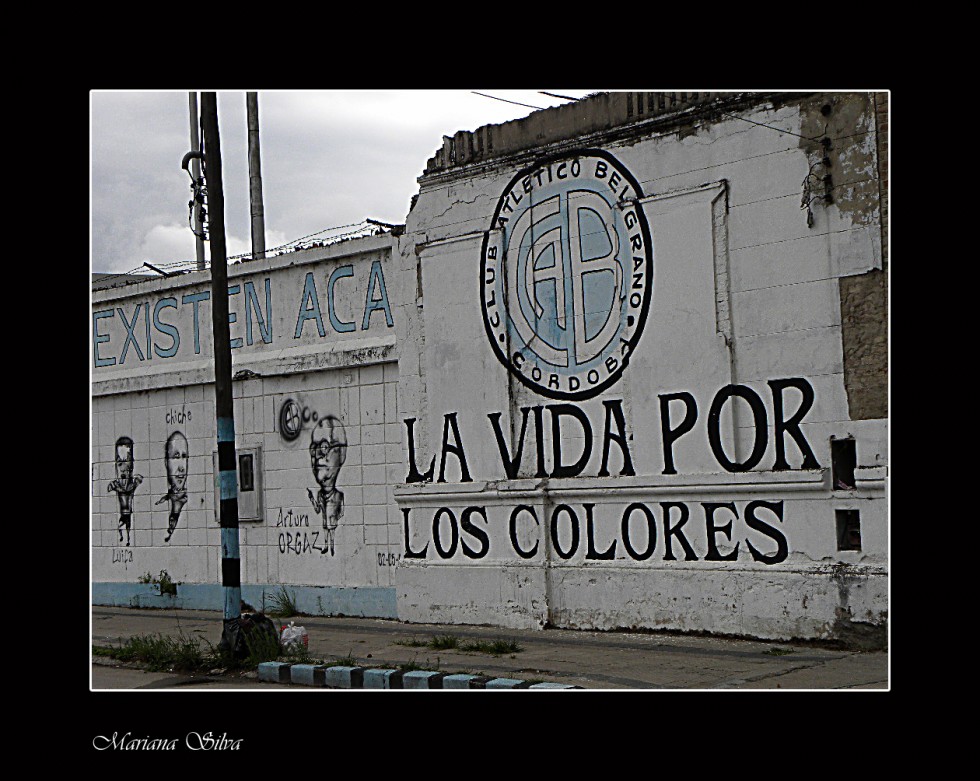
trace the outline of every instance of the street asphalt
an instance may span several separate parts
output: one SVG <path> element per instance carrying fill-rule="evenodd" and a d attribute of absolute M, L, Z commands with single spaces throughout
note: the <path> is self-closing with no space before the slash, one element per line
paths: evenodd
<path fill-rule="evenodd" d="M 274 619 L 280 627 L 291 620 L 308 630 L 310 656 L 326 665 L 348 664 L 352 658 L 363 669 L 398 667 L 452 674 L 469 674 L 483 680 L 521 681 L 519 689 L 544 683 L 587 690 L 889 690 L 889 652 L 862 651 L 815 643 L 753 640 L 653 632 L 602 632 L 558 629 L 520 630 L 481 626 L 405 623 L 387 619 L 297 616 L 290 619 Z M 91 644 L 112 647 L 133 636 L 150 635 L 196 638 L 217 645 L 222 633 L 222 614 L 214 611 L 139 609 L 93 606 L 91 613 Z M 149 672 L 92 656 L 91 691 L 127 689 L 319 690 L 293 683 L 261 680 L 256 669 L 234 674 L 190 674 Z M 496 640 L 516 643 L 515 651 L 497 655 L 463 648 L 476 642 Z M 457 637 L 458 648 L 433 650 L 432 638 Z"/>

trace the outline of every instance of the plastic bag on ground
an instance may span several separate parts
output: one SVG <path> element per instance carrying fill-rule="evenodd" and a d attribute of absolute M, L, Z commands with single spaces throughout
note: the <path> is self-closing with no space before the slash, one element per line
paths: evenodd
<path fill-rule="evenodd" d="M 307 648 L 309 644 L 309 639 L 307 631 L 304 626 L 296 626 L 294 622 L 290 622 L 288 626 L 283 626 L 281 630 L 280 639 L 280 646 L 284 649 L 291 645 L 302 645 Z"/>

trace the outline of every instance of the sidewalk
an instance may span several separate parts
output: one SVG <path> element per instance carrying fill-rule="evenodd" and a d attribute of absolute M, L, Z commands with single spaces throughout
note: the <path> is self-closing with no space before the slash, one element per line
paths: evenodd
<path fill-rule="evenodd" d="M 522 689 L 544 682 L 588 689 L 769 689 L 800 690 L 861 689 L 888 690 L 888 651 L 852 651 L 805 644 L 638 632 L 599 632 L 551 629 L 540 631 L 488 627 L 405 623 L 379 619 L 299 616 L 291 619 L 308 630 L 310 655 L 329 664 L 352 657 L 365 670 L 410 664 L 422 670 L 520 682 Z M 92 644 L 115 645 L 135 635 L 183 635 L 217 644 L 221 637 L 222 615 L 216 611 L 138 609 L 92 606 Z M 521 651 L 497 656 L 477 651 L 435 650 L 424 645 L 435 636 L 455 635 L 462 642 L 503 640 L 516 642 Z M 131 687 L 122 679 L 111 688 L 157 688 L 144 684 L 159 680 L 162 686 L 190 687 L 194 682 L 167 683 L 162 673 L 141 683 L 135 675 Z M 256 688 L 282 686 L 305 688 L 287 681 L 279 684 L 250 679 Z M 202 679 L 199 685 L 220 689 L 221 680 Z M 226 682 L 230 689 L 247 685 L 240 679 Z M 275 618 L 281 626 L 289 620 Z"/>

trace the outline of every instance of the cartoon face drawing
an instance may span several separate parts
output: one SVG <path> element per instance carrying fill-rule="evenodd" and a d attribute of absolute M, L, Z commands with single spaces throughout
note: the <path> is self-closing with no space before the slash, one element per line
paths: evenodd
<path fill-rule="evenodd" d="M 108 486 L 108 491 L 117 493 L 120 513 L 119 522 L 119 530 L 120 542 L 123 541 L 122 529 L 126 528 L 126 545 L 130 545 L 130 536 L 133 508 L 133 500 L 135 491 L 142 481 L 142 476 L 134 473 L 134 456 L 133 439 L 124 436 L 117 439 L 115 446 L 115 463 L 116 479 L 110 482 Z"/>
<path fill-rule="evenodd" d="M 168 484 L 172 492 L 184 491 L 187 479 L 188 445 L 186 437 L 179 431 L 174 431 L 167 440 L 166 445 L 165 458 Z"/>
<path fill-rule="evenodd" d="M 115 452 L 115 466 L 117 478 L 121 481 L 127 481 L 132 477 L 134 469 L 133 441 L 127 437 L 121 437 L 116 441 Z"/>
<path fill-rule="evenodd" d="M 335 487 L 339 472 L 346 459 L 348 442 L 345 429 L 341 421 L 332 414 L 318 420 L 311 433 L 310 450 L 311 464 L 314 477 L 320 488 L 316 495 L 308 489 L 309 498 L 316 512 L 322 516 L 325 536 L 325 546 L 320 553 L 335 555 L 335 535 L 340 519 L 344 513 L 344 493 Z"/>
<path fill-rule="evenodd" d="M 165 447 L 165 462 L 168 484 L 168 492 L 155 503 L 160 504 L 169 500 L 170 504 L 170 512 L 168 524 L 168 529 L 165 541 L 169 542 L 178 523 L 181 511 L 187 500 L 186 483 L 188 472 L 188 443 L 186 437 L 179 431 L 173 431 L 167 440 Z"/>
<path fill-rule="evenodd" d="M 310 453 L 313 475 L 319 485 L 325 490 L 333 490 L 340 470 L 346 459 L 347 449 L 347 438 L 345 428 L 340 420 L 331 414 L 318 421 L 311 434 Z"/>

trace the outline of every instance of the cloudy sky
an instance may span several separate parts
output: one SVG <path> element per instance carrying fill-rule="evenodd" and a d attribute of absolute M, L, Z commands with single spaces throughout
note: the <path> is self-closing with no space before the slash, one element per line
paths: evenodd
<path fill-rule="evenodd" d="M 342 91 L 258 91 L 261 166 L 267 249 L 326 229 L 374 219 L 390 223 L 404 223 L 421 171 L 447 135 L 525 116 L 535 109 L 569 102 L 543 93 L 580 98 L 592 90 L 555 88 L 542 90 Z M 90 95 L 91 137 L 91 271 L 119 273 L 137 269 L 145 262 L 153 264 L 195 260 L 194 238 L 188 226 L 189 176 L 181 167 L 182 156 L 191 149 L 188 91 L 123 92 L 94 90 Z M 228 256 L 249 252 L 251 245 L 245 92 L 218 92 Z"/>

